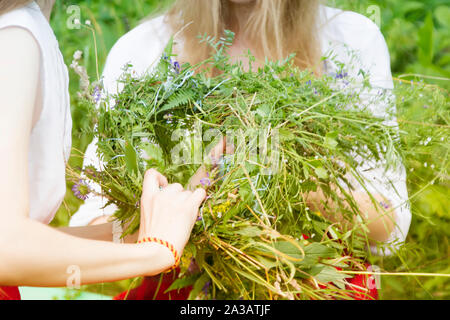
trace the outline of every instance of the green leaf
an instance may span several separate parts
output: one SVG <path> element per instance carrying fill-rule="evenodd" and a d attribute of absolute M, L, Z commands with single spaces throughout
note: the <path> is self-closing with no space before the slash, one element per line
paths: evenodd
<path fill-rule="evenodd" d="M 336 256 L 336 252 L 333 249 L 321 244 L 316 242 L 313 242 L 304 247 L 305 254 L 308 258 L 312 259 L 327 258 L 331 258 L 335 256 Z"/>
<path fill-rule="evenodd" d="M 317 167 L 319 168 L 315 168 L 315 172 L 317 176 L 321 179 L 328 179 L 328 175 L 327 170 L 322 167 Z"/>
<path fill-rule="evenodd" d="M 173 290 L 180 289 L 193 285 L 197 280 L 199 278 L 200 274 L 195 274 L 193 275 L 187 276 L 180 278 L 176 279 L 170 286 L 169 288 L 164 291 L 164 293 L 166 293 Z"/>
<path fill-rule="evenodd" d="M 201 291 L 207 282 L 210 281 L 210 278 L 206 272 L 205 272 L 197 279 L 193 285 L 193 288 L 191 292 L 190 291 L 189 299 L 195 299 Z"/>
<path fill-rule="evenodd" d="M 261 256 L 257 256 L 256 258 L 265 268 L 270 269 L 275 267 L 279 265 L 280 263 L 276 261 L 267 259 Z"/>
<path fill-rule="evenodd" d="M 280 142 L 290 141 L 295 139 L 296 137 L 296 136 L 291 130 L 283 129 L 283 128 L 278 130 L 279 134 Z"/>
<path fill-rule="evenodd" d="M 327 137 L 325 137 L 324 142 L 325 147 L 327 147 L 329 149 L 334 150 L 338 144 L 338 143 L 335 139 Z"/>
<path fill-rule="evenodd" d="M 336 283 L 341 283 L 342 285 L 342 282 L 347 276 L 344 274 L 338 272 L 336 268 L 329 266 L 322 265 L 318 265 L 313 267 L 312 269 L 320 268 L 320 271 L 313 276 L 319 281 L 323 283 L 331 282 Z"/>
<path fill-rule="evenodd" d="M 239 230 L 234 232 L 237 234 L 247 237 L 255 237 L 260 236 L 263 232 L 263 231 L 256 227 L 252 226 Z"/>
<path fill-rule="evenodd" d="M 138 173 L 138 167 L 137 156 L 136 151 L 132 145 L 129 141 L 126 141 L 125 146 L 125 159 L 126 167 L 129 173 L 137 175 Z"/>
<path fill-rule="evenodd" d="M 450 28 L 450 8 L 447 6 L 442 5 L 442 6 L 437 7 L 435 10 L 435 16 L 437 20 L 439 23 L 440 24 L 445 27 Z"/>
<path fill-rule="evenodd" d="M 433 34 L 434 36 L 434 27 L 432 13 L 428 13 L 427 18 L 426 16 L 424 24 L 418 32 L 419 38 L 418 44 L 419 46 L 419 53 L 418 51 L 419 60 L 423 66 L 432 64 L 434 54 L 433 50 L 434 42 Z"/>
<path fill-rule="evenodd" d="M 264 104 L 260 106 L 256 111 L 257 114 L 264 118 L 270 115 L 271 110 L 269 106 L 270 105 Z"/>

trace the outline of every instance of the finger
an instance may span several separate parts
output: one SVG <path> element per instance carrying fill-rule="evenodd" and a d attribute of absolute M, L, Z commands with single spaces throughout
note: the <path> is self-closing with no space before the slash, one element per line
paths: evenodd
<path fill-rule="evenodd" d="M 179 192 L 184 191 L 184 189 L 182 185 L 178 183 L 173 183 L 175 184 L 170 184 L 163 190 L 167 191 L 174 192 Z"/>
<path fill-rule="evenodd" d="M 224 153 L 226 144 L 226 139 L 227 138 L 223 137 L 216 146 L 212 149 L 209 156 L 215 159 L 219 159 Z"/>
<path fill-rule="evenodd" d="M 225 138 L 225 143 L 224 150 L 225 154 L 229 155 L 234 154 L 235 150 L 235 147 L 232 140 L 228 141 L 229 140 Z"/>
<path fill-rule="evenodd" d="M 187 200 L 191 196 L 193 192 L 192 191 L 188 191 L 184 190 L 185 191 L 177 191 L 173 192 L 170 196 L 179 201 L 183 201 Z"/>
<path fill-rule="evenodd" d="M 198 209 L 206 197 L 206 192 L 204 189 L 198 188 L 200 189 L 197 189 L 191 194 L 190 199 L 192 202 L 196 207 Z"/>
<path fill-rule="evenodd" d="M 160 187 L 166 187 L 168 184 L 167 178 L 154 169 L 150 169 L 148 170 L 147 170 L 144 177 L 143 190 L 143 194 L 150 194 L 155 193 L 160 191 Z"/>

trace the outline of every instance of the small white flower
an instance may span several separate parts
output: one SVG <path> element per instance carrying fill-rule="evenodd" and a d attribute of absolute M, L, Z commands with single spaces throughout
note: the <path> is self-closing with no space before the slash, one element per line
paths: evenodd
<path fill-rule="evenodd" d="M 427 167 L 428 165 L 426 161 L 424 164 L 424 167 Z"/>
<path fill-rule="evenodd" d="M 74 19 L 74 24 L 76 25 L 80 25 L 80 20 L 78 19 Z"/>
<path fill-rule="evenodd" d="M 90 20 L 86 20 L 85 23 L 86 25 L 91 26 L 91 21 Z"/>
<path fill-rule="evenodd" d="M 412 168 L 411 167 L 410 172 L 413 172 L 414 170 L 414 168 Z"/>
<path fill-rule="evenodd" d="M 78 50 L 76 51 L 75 52 L 73 56 L 73 59 L 76 60 L 77 60 L 81 59 L 82 55 L 82 51 Z"/>

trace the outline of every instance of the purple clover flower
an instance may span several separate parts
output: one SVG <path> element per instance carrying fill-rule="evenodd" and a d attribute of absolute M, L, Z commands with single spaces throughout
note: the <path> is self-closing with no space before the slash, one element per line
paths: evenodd
<path fill-rule="evenodd" d="M 348 73 L 346 72 L 342 72 L 342 71 L 340 72 L 335 75 L 335 79 L 343 79 L 348 76 Z"/>
<path fill-rule="evenodd" d="M 210 280 L 209 282 L 208 280 L 203 287 L 202 290 L 205 295 L 207 295 L 209 290 L 209 288 L 211 284 Z"/>
<path fill-rule="evenodd" d="M 101 92 L 99 86 L 96 86 L 92 95 L 93 98 L 96 104 L 97 103 L 100 101 L 101 96 Z"/>
<path fill-rule="evenodd" d="M 197 264 L 195 260 L 195 258 L 191 258 L 190 261 L 190 263 L 187 270 L 189 274 L 192 274 L 199 271 L 198 265 Z"/>
<path fill-rule="evenodd" d="M 200 183 L 204 186 L 211 186 L 211 180 L 208 178 L 202 178 L 200 181 Z"/>
<path fill-rule="evenodd" d="M 178 61 L 175 61 L 173 64 L 174 67 L 177 74 L 180 73 L 181 67 Z"/>
<path fill-rule="evenodd" d="M 211 180 L 209 178 L 209 172 L 207 172 L 207 177 L 205 177 L 201 179 L 200 180 L 200 184 L 201 182 L 202 186 L 211 186 Z"/>
<path fill-rule="evenodd" d="M 88 198 L 90 191 L 89 187 L 88 186 L 84 181 L 80 179 L 77 183 L 72 186 L 72 191 L 75 196 L 79 199 L 84 201 Z"/>
<path fill-rule="evenodd" d="M 380 205 L 385 209 L 389 209 L 390 207 L 390 205 L 382 201 L 381 200 Z"/>

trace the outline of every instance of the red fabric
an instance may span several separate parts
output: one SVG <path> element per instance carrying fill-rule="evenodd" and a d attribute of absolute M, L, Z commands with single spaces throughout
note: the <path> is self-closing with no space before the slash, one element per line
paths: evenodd
<path fill-rule="evenodd" d="M 348 285 L 346 285 L 346 289 L 350 291 L 349 294 L 350 297 L 356 300 L 379 300 L 378 291 L 376 287 L 375 280 L 370 275 L 362 274 L 357 274 L 352 278 L 347 278 Z M 307 235 L 303 234 L 303 239 L 310 239 Z M 319 285 L 320 288 L 324 289 L 327 287 L 324 285 Z M 371 264 L 365 264 L 366 270 Z M 338 270 L 342 270 L 340 267 L 334 267 Z"/>
<path fill-rule="evenodd" d="M 353 292 L 348 294 L 355 300 L 379 300 L 378 292 L 375 281 L 372 276 L 365 274 L 357 274 L 352 278 L 346 281 L 350 283 L 345 287 Z M 366 264 L 366 268 L 370 265 Z"/>
<path fill-rule="evenodd" d="M 0 300 L 21 300 L 20 292 L 19 291 L 18 287 L 1 287 L 0 285 Z"/>
<path fill-rule="evenodd" d="M 348 285 L 346 285 L 346 289 L 351 292 L 347 293 L 352 299 L 359 300 L 378 300 L 378 293 L 373 278 L 368 275 L 358 274 L 351 278 L 347 278 Z M 152 277 L 145 277 L 141 285 L 134 289 L 130 290 L 127 297 L 127 290 L 114 297 L 114 300 L 124 300 L 126 296 L 128 300 L 153 300 L 160 280 L 160 275 Z M 173 272 L 163 275 L 163 279 L 155 300 L 185 300 L 187 299 L 192 288 L 191 286 L 177 290 L 173 290 L 164 295 L 164 291 L 169 288 L 171 284 L 178 276 L 180 269 L 178 268 Z M 303 234 L 303 239 L 310 239 L 307 235 Z M 322 289 L 326 288 L 326 285 L 319 285 Z M 337 270 L 343 270 L 340 268 L 336 267 Z M 367 269 L 370 265 L 366 264 Z"/>
<path fill-rule="evenodd" d="M 355 300 L 379 300 L 378 291 L 376 287 L 375 280 L 370 275 L 364 274 L 357 274 L 352 278 L 346 278 L 347 283 L 346 288 L 349 291 L 348 294 L 349 297 Z M 325 289 L 330 283 L 326 285 L 319 285 L 320 288 Z M 342 270 L 340 267 L 334 267 L 338 270 Z M 367 268 L 371 265 L 365 264 L 366 268 Z"/>
<path fill-rule="evenodd" d="M 160 280 L 160 275 L 149 277 L 144 277 L 142 284 L 138 287 L 131 290 L 122 292 L 113 298 L 115 300 L 126 300 L 136 300 L 185 300 L 187 299 L 192 288 L 191 286 L 177 290 L 173 290 L 166 293 L 164 293 L 177 278 L 180 271 L 178 267 L 174 272 L 171 272 L 163 275 L 162 281 L 158 291 L 155 298 L 155 296 Z"/>

